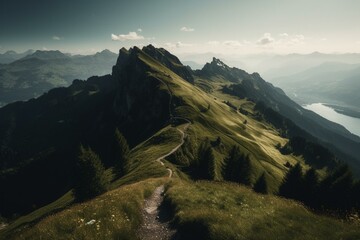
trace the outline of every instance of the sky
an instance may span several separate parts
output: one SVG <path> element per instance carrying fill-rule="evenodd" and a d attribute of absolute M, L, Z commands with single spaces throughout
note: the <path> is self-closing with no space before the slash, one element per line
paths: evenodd
<path fill-rule="evenodd" d="M 10 50 L 21 52 L 30 49 L 39 49 L 46 50 L 55 49 L 76 54 L 89 54 L 106 49 L 116 52 L 122 47 L 141 46 L 149 44 L 165 48 L 176 54 L 204 53 L 211 52 L 228 55 L 245 54 L 273 53 L 277 54 L 322 52 L 329 53 L 360 52 L 360 1 L 356 0 L 214 0 L 77 0 L 0 0 L 0 53 Z"/>

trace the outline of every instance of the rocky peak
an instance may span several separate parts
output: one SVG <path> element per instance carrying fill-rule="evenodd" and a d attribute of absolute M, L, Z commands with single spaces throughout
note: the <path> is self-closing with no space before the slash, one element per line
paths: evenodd
<path fill-rule="evenodd" d="M 98 52 L 94 55 L 110 56 L 116 55 L 116 54 L 107 49 L 102 50 L 104 51 Z"/>
<path fill-rule="evenodd" d="M 219 66 L 217 67 L 228 68 L 228 66 L 223 62 L 221 60 L 214 57 L 213 58 L 211 64 L 214 65 Z"/>
<path fill-rule="evenodd" d="M 156 48 L 152 45 L 151 44 L 143 48 L 142 51 L 144 52 L 177 74 L 185 80 L 191 83 L 194 83 L 194 79 L 192 75 L 192 71 L 182 64 L 178 58 L 170 53 L 166 50 L 163 48 Z"/>
<path fill-rule="evenodd" d="M 206 63 L 202 69 L 201 72 L 205 75 L 216 75 L 220 74 L 221 75 L 230 70 L 230 67 L 229 67 L 219 59 L 213 57 L 212 61 L 210 63 Z"/>
<path fill-rule="evenodd" d="M 203 68 L 199 71 L 196 72 L 201 76 L 207 77 L 210 78 L 216 76 L 221 76 L 230 81 L 235 82 L 240 82 L 245 78 L 251 78 L 251 77 L 248 73 L 243 70 L 234 67 L 230 67 L 220 60 L 220 59 L 213 57 L 212 61 L 210 63 L 206 63 Z"/>

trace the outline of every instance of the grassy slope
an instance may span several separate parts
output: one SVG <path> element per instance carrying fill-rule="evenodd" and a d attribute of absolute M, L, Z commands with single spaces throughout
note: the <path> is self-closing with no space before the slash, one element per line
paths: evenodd
<path fill-rule="evenodd" d="M 284 165 L 287 161 L 293 164 L 302 160 L 297 157 L 290 155 L 283 155 L 274 147 L 278 144 L 284 145 L 288 140 L 279 136 L 279 133 L 271 126 L 264 122 L 259 122 L 232 109 L 222 102 L 230 98 L 231 102 L 243 105 L 251 113 L 254 105 L 250 102 L 223 95 L 218 91 L 219 87 L 219 83 L 229 83 L 224 80 L 220 80 L 216 83 L 208 83 L 210 88 L 215 90 L 211 93 L 206 93 L 200 88 L 192 85 L 181 78 L 146 55 L 139 57 L 150 66 L 152 67 L 152 75 L 157 78 L 167 83 L 174 96 L 181 99 L 183 103 L 175 108 L 177 115 L 190 119 L 194 122 L 187 131 L 190 140 L 195 148 L 206 136 L 212 140 L 220 137 L 225 149 L 215 148 L 215 155 L 217 159 L 217 179 L 221 180 L 222 178 L 220 173 L 224 157 L 232 145 L 236 144 L 240 145 L 241 149 L 244 153 L 250 154 L 254 166 L 253 177 L 253 181 L 266 170 L 270 180 L 269 184 L 271 191 L 276 191 L 286 170 Z M 244 120 L 247 120 L 247 124 L 244 124 Z"/>
<path fill-rule="evenodd" d="M 131 159 L 133 160 L 129 167 L 130 173 L 115 181 L 111 184 L 110 189 L 115 189 L 121 186 L 141 181 L 148 178 L 168 176 L 168 172 L 165 167 L 161 166 L 158 162 L 154 162 L 157 158 L 167 153 L 177 145 L 180 143 L 180 133 L 174 128 L 166 127 L 153 136 L 136 147 L 131 152 Z M 0 231 L 0 239 L 5 238 L 10 234 L 20 231 L 27 231 L 27 228 L 52 213 L 68 207 L 74 200 L 71 192 L 69 192 L 56 201 L 25 216 L 20 217 L 10 224 L 4 229 Z M 107 169 L 107 173 L 111 176 L 111 169 Z"/>
<path fill-rule="evenodd" d="M 167 179 L 163 178 L 151 179 L 133 184 L 127 185 L 108 192 L 88 202 L 77 204 L 70 208 L 46 218 L 28 230 L 20 233 L 16 233 L 13 239 L 137 239 L 136 234 L 136 230 L 142 222 L 140 209 L 142 208 L 145 198 L 149 197 L 158 185 L 162 184 Z M 92 224 L 86 224 L 92 220 L 96 221 Z"/>
<path fill-rule="evenodd" d="M 357 224 L 346 224 L 331 218 L 316 215 L 310 212 L 304 207 L 298 203 L 288 200 L 269 195 L 260 195 L 245 187 L 238 185 L 226 183 L 218 183 L 201 181 L 195 183 L 175 180 L 171 183 L 166 193 L 166 201 L 172 206 L 175 211 L 175 223 L 178 225 L 179 231 L 183 231 L 185 239 L 250 239 L 263 240 L 272 239 L 335 239 L 360 239 L 360 231 Z"/>
<path fill-rule="evenodd" d="M 278 144 L 284 145 L 288 139 L 281 138 L 274 128 L 266 123 L 257 121 L 232 109 L 221 101 L 229 100 L 237 106 L 241 106 L 251 113 L 254 105 L 245 100 L 231 98 L 218 91 L 220 83 L 207 83 L 214 92 L 206 93 L 198 87 L 194 86 L 183 80 L 178 76 L 145 54 L 141 54 L 139 58 L 153 68 L 149 74 L 168 84 L 174 96 L 182 100 L 183 104 L 175 107 L 176 115 L 190 118 L 193 122 L 186 132 L 191 146 L 195 149 L 206 136 L 213 140 L 220 136 L 224 147 L 214 149 L 217 162 L 217 180 L 221 180 L 221 170 L 224 157 L 232 145 L 239 144 L 245 153 L 250 153 L 254 168 L 253 181 L 265 170 L 268 174 L 269 184 L 272 191 L 276 190 L 286 170 L 283 164 L 287 161 L 293 163 L 303 160 L 290 155 L 286 156 L 281 155 L 275 147 Z M 81 224 L 72 219 L 84 218 L 81 212 L 90 209 L 97 215 L 101 215 L 101 212 L 106 212 L 104 219 L 108 218 L 111 213 L 100 207 L 98 203 L 108 198 L 117 199 L 115 204 L 109 203 L 108 208 L 124 206 L 133 198 L 137 201 L 143 199 L 141 192 L 150 191 L 156 186 L 154 180 L 144 180 L 149 178 L 166 176 L 168 173 L 164 167 L 154 160 L 170 151 L 180 142 L 180 134 L 174 127 L 166 126 L 156 134 L 133 149 L 131 153 L 132 162 L 129 167 L 129 174 L 113 182 L 111 188 L 115 192 L 120 192 L 115 197 L 108 193 L 86 203 L 73 206 L 64 211 L 44 219 L 30 229 L 25 229 L 20 233 L 31 238 L 36 238 L 37 234 L 41 234 L 41 229 L 50 231 L 53 235 L 58 237 L 64 234 L 78 234 L 78 239 L 87 236 L 87 231 L 94 231 L 84 228 L 79 230 L 76 224 Z M 57 209 L 67 206 L 72 202 L 71 194 L 58 201 L 17 220 L 0 233 L 3 237 L 16 231 L 20 225 L 37 221 Z M 177 207 L 183 208 L 181 201 L 177 201 L 176 194 L 196 192 L 189 184 L 178 185 L 171 187 L 170 192 Z M 224 191 L 225 196 L 229 195 L 229 208 L 239 212 L 243 210 L 232 199 L 235 193 L 244 188 L 227 187 Z M 134 227 L 138 226 L 138 222 L 131 224 L 132 230 L 119 226 L 107 230 L 119 232 L 120 227 L 127 234 L 124 236 L 133 236 Z M 175 177 L 188 178 L 177 166 L 165 161 L 165 165 L 173 169 Z M 261 204 L 263 197 L 253 193 L 249 193 L 255 212 L 257 202 Z M 202 183 L 196 183 L 196 187 L 203 184 L 205 188 L 218 188 L 219 184 Z M 287 216 L 278 215 L 279 221 L 287 222 L 293 212 L 290 211 Z M 264 197 L 277 200 L 280 206 L 286 207 L 289 201 L 280 200 L 274 197 Z M 212 214 L 199 199 L 197 201 L 205 215 L 207 211 Z M 314 221 L 322 221 L 321 218 L 306 212 Z M 305 210 L 295 203 L 290 202 L 300 212 Z M 159 84 L 160 89 L 168 89 L 164 84 Z M 136 204 L 138 213 L 142 204 Z M 61 220 L 68 218 L 71 224 Z M 139 184 L 133 184 L 139 181 L 144 181 Z M 203 195 L 204 199 L 210 197 Z M 220 224 L 218 228 L 222 227 L 226 227 Z M 107 234 L 104 229 L 103 236 Z M 243 124 L 246 119 L 248 124 Z M 132 188 L 135 193 L 130 193 Z M 266 222 L 261 223 L 267 226 Z M 126 185 L 125 187 L 117 188 Z"/>

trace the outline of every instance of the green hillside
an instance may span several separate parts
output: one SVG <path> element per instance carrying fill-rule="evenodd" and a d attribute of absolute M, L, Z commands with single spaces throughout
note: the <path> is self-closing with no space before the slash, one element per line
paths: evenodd
<path fill-rule="evenodd" d="M 122 49 L 111 76 L 93 77 L 86 82 L 76 81 L 68 88 L 52 90 L 38 99 L 24 103 L 10 105 L 0 110 L 0 135 L 4 140 L 1 146 L 14 154 L 2 160 L 0 187 L 3 195 L 1 213 L 8 218 L 7 226 L 0 230 L 1 239 L 139 239 L 139 229 L 146 220 L 143 216 L 144 207 L 156 188 L 165 185 L 165 198 L 162 206 L 170 217 L 168 224 L 180 239 L 353 239 L 360 238 L 360 231 L 355 220 L 347 221 L 315 214 L 299 203 L 275 196 L 290 167 L 299 163 L 305 171 L 312 167 L 304 152 L 292 152 L 287 132 L 258 109 L 254 99 L 259 96 L 279 97 L 268 89 L 264 90 L 257 74 L 250 75 L 241 70 L 232 70 L 220 64 L 223 72 L 213 68 L 210 76 L 200 72 L 195 73 L 181 65 L 177 58 L 163 49 L 157 49 L 150 45 L 144 48 Z M 74 199 L 72 192 L 76 185 L 77 149 L 81 145 L 91 147 L 98 155 L 106 169 L 105 174 L 110 182 L 107 192 L 93 199 L 80 203 Z M 229 167 L 229 154 L 235 145 L 249 162 L 249 181 L 248 186 L 228 182 L 224 170 Z M 130 150 L 125 174 L 118 176 L 113 141 L 115 129 L 119 129 L 129 142 Z M 240 97 L 222 90 L 233 83 L 242 84 L 253 99 Z M 263 173 L 266 177 L 270 195 L 256 194 L 251 188 Z M 322 180 L 333 169 L 327 162 L 316 170 Z M 289 132 L 294 131 L 293 122 L 280 117 Z M 56 187 L 43 182 L 48 179 L 57 183 Z M 291 150 L 286 153 L 282 151 L 286 146 Z M 337 159 L 331 151 L 327 156 Z M 54 133 L 59 138 L 48 138 Z M 21 217 L 10 217 L 18 212 Z M 307 141 L 315 139 L 312 135 Z M 253 85 L 246 85 L 249 80 Z"/>

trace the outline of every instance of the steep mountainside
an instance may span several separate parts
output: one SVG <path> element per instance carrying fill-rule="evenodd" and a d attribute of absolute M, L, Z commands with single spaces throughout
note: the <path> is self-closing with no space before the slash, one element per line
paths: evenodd
<path fill-rule="evenodd" d="M 283 115 L 279 117 L 283 121 L 297 120 L 290 113 L 304 110 L 287 98 L 283 92 L 262 80 L 258 74 L 250 74 L 238 69 L 230 68 L 216 58 L 199 71 L 193 72 L 167 51 L 150 45 L 143 48 L 121 49 L 111 75 L 90 78 L 86 81 L 74 80 L 70 87 L 54 89 L 36 99 L 10 104 L 0 109 L 0 215 L 12 220 L 4 232 L 6 236 L 16 236 L 21 239 L 41 237 L 46 238 L 55 238 L 60 235 L 68 237 L 91 238 L 99 237 L 95 231 L 104 239 L 109 238 L 134 239 L 142 221 L 140 209 L 155 187 L 168 182 L 163 176 L 176 179 L 169 187 L 166 202 L 176 216 L 175 222 L 184 238 L 195 229 L 194 235 L 215 239 L 219 238 L 218 224 L 208 219 L 218 219 L 222 227 L 235 214 L 246 220 L 253 212 L 259 218 L 274 217 L 276 224 L 264 225 L 263 237 L 267 231 L 279 234 L 281 223 L 291 221 L 295 226 L 286 237 L 315 235 L 324 240 L 323 232 L 316 233 L 310 229 L 296 231 L 302 221 L 312 219 L 316 224 L 325 223 L 325 230 L 331 225 L 336 227 L 338 236 L 343 236 L 348 228 L 350 236 L 358 236 L 356 230 L 335 220 L 318 217 L 296 203 L 274 197 L 263 197 L 244 187 L 228 183 L 214 184 L 211 180 L 221 181 L 228 180 L 228 171 L 237 178 L 240 174 L 238 165 L 232 166 L 227 159 L 234 146 L 241 152 L 240 161 L 248 161 L 247 182 L 251 187 L 262 175 L 266 176 L 269 193 L 276 193 L 288 168 L 298 163 L 308 170 L 312 165 L 301 152 L 282 153 L 281 149 L 289 144 L 289 136 L 261 111 L 258 101 L 264 101 Z M 70 206 L 74 199 L 71 191 L 75 185 L 76 163 L 80 145 L 91 147 L 99 156 L 106 169 L 106 175 L 110 181 L 110 190 L 114 190 L 86 203 L 76 205 L 42 221 L 33 228 L 28 227 L 50 214 Z M 125 174 L 120 176 L 113 174 L 116 158 L 114 143 L 115 129 L 121 130 L 131 148 Z M 339 163 L 334 154 L 317 144 L 326 142 L 299 130 L 316 147 L 325 152 L 328 159 L 323 159 L 323 155 L 317 156 L 323 164 L 313 166 L 323 175 Z M 328 129 L 321 127 L 320 132 L 343 138 L 357 146 L 356 139 L 346 138 L 348 132 L 337 125 L 329 125 Z M 232 239 L 243 225 L 239 224 L 226 238 Z M 255 218 L 250 221 L 247 229 L 259 227 Z M 333 153 L 346 155 L 350 153 L 340 148 Z M 193 184 L 192 180 L 206 179 L 210 182 Z M 182 215 L 182 211 L 189 212 L 189 207 L 195 210 L 193 214 Z M 212 210 L 207 212 L 200 209 L 210 205 Z M 188 198 L 190 206 L 185 204 L 183 197 Z M 298 212 L 302 212 L 299 219 L 295 219 Z M 316 121 L 308 117 L 304 121 Z"/>
<path fill-rule="evenodd" d="M 249 74 L 233 67 L 233 70 L 223 63 L 219 63 L 219 60 L 214 59 L 212 63 L 205 65 L 202 70 L 196 72 L 199 77 L 203 79 L 211 74 L 212 81 L 222 81 L 221 89 L 225 93 L 242 98 L 245 98 L 255 102 L 261 101 L 274 110 L 292 121 L 301 128 L 337 153 L 340 158 L 344 159 L 355 168 L 358 174 L 360 171 L 360 138 L 350 133 L 343 127 L 335 123 L 329 121 L 310 111 L 304 109 L 289 98 L 286 95 L 282 90 L 263 80 L 258 73 Z M 233 75 L 238 77 L 238 79 L 228 77 Z M 213 67 L 209 70 L 210 65 Z"/>
<path fill-rule="evenodd" d="M 111 73 L 111 67 L 116 61 L 117 55 L 106 50 L 94 55 L 86 56 L 80 56 L 72 57 L 64 54 L 59 51 L 37 51 L 18 60 L 9 64 L 0 65 L 0 106 L 4 105 L 8 103 L 20 100 L 27 100 L 34 97 L 38 97 L 45 92 L 55 87 L 69 86 L 74 79 L 85 79 L 94 75 L 103 75 Z"/>

